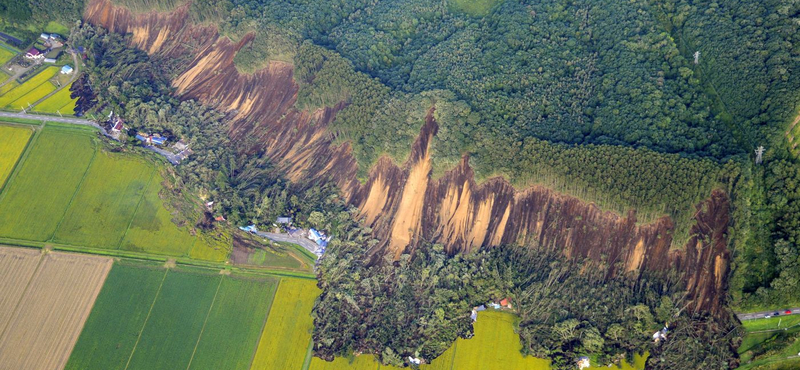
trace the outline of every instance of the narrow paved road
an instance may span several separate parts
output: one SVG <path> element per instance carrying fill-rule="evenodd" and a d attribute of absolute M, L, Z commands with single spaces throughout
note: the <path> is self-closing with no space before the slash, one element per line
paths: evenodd
<path fill-rule="evenodd" d="M 767 316 L 775 316 L 774 313 L 779 312 L 779 316 L 783 316 L 790 315 L 785 313 L 786 309 L 781 309 L 779 310 L 774 310 L 757 312 L 749 313 L 741 313 L 736 316 L 741 320 L 749 320 L 753 319 L 764 318 Z M 791 311 L 791 315 L 797 314 L 800 314 L 800 308 L 787 309 L 789 310 Z"/>
<path fill-rule="evenodd" d="M 59 117 L 53 116 L 16 112 L 0 112 L 0 117 L 15 118 L 44 121 L 51 122 L 57 122 L 74 124 L 90 126 L 98 128 L 104 131 L 100 126 L 93 121 L 79 118 L 63 117 Z"/>
<path fill-rule="evenodd" d="M 306 249 L 310 252 L 315 255 L 318 248 L 318 245 L 312 241 L 306 238 L 297 236 L 299 237 L 292 236 L 288 234 L 278 233 L 269 233 L 260 231 L 255 234 L 264 237 L 277 242 L 286 242 L 296 244 L 301 246 Z"/>

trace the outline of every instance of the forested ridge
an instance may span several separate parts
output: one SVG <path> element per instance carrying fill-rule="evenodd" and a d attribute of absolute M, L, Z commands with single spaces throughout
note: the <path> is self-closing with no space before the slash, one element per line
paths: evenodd
<path fill-rule="evenodd" d="M 479 181 L 502 175 L 520 189 L 537 183 L 622 214 L 634 209 L 642 223 L 668 214 L 675 223 L 675 248 L 687 241 L 696 206 L 716 188 L 731 195 L 733 216 L 727 238 L 733 259 L 729 304 L 744 309 L 798 304 L 800 239 L 797 233 L 800 216 L 800 166 L 787 150 L 782 135 L 800 105 L 800 2 L 783 0 L 704 0 L 628 1 L 598 0 L 501 1 L 479 14 L 465 14 L 448 1 L 390 0 L 231 0 L 219 1 L 194 0 L 189 7 L 193 22 L 216 25 L 221 33 L 237 41 L 250 31 L 256 36 L 234 57 L 240 72 L 252 73 L 274 61 L 291 62 L 299 89 L 296 109 L 307 110 L 347 103 L 328 128 L 338 142 L 351 144 L 361 180 L 384 154 L 399 164 L 405 160 L 431 107 L 440 128 L 432 143 L 433 177 L 440 176 L 466 156 Z M 552 359 L 556 368 L 572 368 L 576 356 L 590 354 L 602 363 L 614 363 L 631 354 L 650 351 L 649 368 L 729 368 L 737 366 L 738 329 L 729 309 L 715 314 L 683 312 L 685 295 L 672 272 L 644 272 L 638 280 L 575 266 L 593 263 L 542 250 L 505 245 L 466 255 L 447 255 L 441 246 L 426 243 L 413 255 L 366 264 L 365 251 L 377 243 L 359 220 L 359 211 L 346 208 L 332 184 L 288 182 L 260 152 L 240 153 L 225 133 L 229 116 L 196 102 L 176 98 L 170 80 L 180 73 L 185 60 L 160 58 L 129 47 L 124 37 L 85 25 L 74 30 L 71 42 L 86 46 L 90 55 L 85 83 L 74 86 L 90 89 L 98 102 L 85 108 L 97 113 L 112 109 L 126 118 L 130 128 L 167 133 L 191 142 L 195 155 L 177 169 L 182 184 L 193 193 L 217 200 L 216 210 L 233 222 L 269 225 L 277 215 L 294 215 L 299 224 L 323 228 L 338 236 L 320 263 L 319 279 L 323 294 L 315 308 L 315 353 L 325 359 L 369 351 L 386 363 L 402 364 L 407 356 L 436 357 L 457 337 L 472 335 L 467 312 L 475 305 L 510 295 L 516 302 L 524 353 Z M 3 29 L 24 33 L 25 22 L 76 21 L 83 5 L 80 1 L 13 1 L 0 6 Z M 118 0 L 136 12 L 175 9 L 183 0 Z M 654 347 L 650 335 L 668 320 L 675 329 L 669 342 Z M 764 164 L 754 165 L 751 152 L 759 144 L 768 148 Z M 44 12 L 50 5 L 63 7 L 64 12 Z"/>

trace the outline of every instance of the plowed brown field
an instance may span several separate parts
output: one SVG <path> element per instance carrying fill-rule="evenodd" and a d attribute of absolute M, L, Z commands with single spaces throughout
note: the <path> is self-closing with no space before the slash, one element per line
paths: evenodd
<path fill-rule="evenodd" d="M 0 247 L 0 334 L 7 325 L 10 318 L 21 298 L 41 258 L 41 251 L 36 249 L 12 248 Z"/>
<path fill-rule="evenodd" d="M 7 266 L 0 262 L 3 273 L 16 278 L 0 281 L 0 296 L 22 295 L 17 302 L 7 303 L 14 306 L 10 312 L 10 317 L 0 333 L 0 369 L 60 369 L 64 367 L 77 338 L 112 265 L 111 258 L 53 252 L 46 254 L 40 260 L 28 251 L 0 247 L 0 255 L 20 256 L 17 263 Z M 25 279 L 26 274 L 30 277 L 29 281 Z"/>

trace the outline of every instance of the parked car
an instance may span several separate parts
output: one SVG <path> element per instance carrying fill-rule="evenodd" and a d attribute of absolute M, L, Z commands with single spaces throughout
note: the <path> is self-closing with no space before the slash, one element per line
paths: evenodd
<path fill-rule="evenodd" d="M 772 315 L 775 316 L 781 315 L 780 314 L 780 312 L 776 312 Z"/>
<path fill-rule="evenodd" d="M 767 319 L 773 317 L 769 315 L 766 315 L 763 317 Z"/>
<path fill-rule="evenodd" d="M 792 314 L 792 311 L 790 310 L 785 310 L 785 314 Z"/>

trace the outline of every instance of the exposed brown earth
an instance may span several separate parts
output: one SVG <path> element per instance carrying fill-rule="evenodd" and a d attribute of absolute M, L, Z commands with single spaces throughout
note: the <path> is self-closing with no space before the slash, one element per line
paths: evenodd
<path fill-rule="evenodd" d="M 247 39 L 235 43 L 219 36 L 213 26 L 193 26 L 188 23 L 187 5 L 168 13 L 134 14 L 105 0 L 92 0 L 85 13 L 87 21 L 121 33 L 133 33 L 133 44 L 153 54 L 178 57 L 190 52 L 194 59 L 173 83 L 182 97 L 195 99 L 233 114 L 229 132 L 244 153 L 265 153 L 292 181 L 313 180 L 335 181 L 348 201 L 360 209 L 365 221 L 382 241 L 372 252 L 388 250 L 398 256 L 424 240 L 443 243 L 453 253 L 470 251 L 480 247 L 511 243 L 561 248 L 568 257 L 588 257 L 611 274 L 673 269 L 681 273 L 695 308 L 715 311 L 724 301 L 729 264 L 726 235 L 729 219 L 729 200 L 723 192 L 716 191 L 698 207 L 691 238 L 683 248 L 670 250 L 674 225 L 668 216 L 646 225 L 637 225 L 634 212 L 624 216 L 602 210 L 593 204 L 538 186 L 518 191 L 500 177 L 477 184 L 467 158 L 439 179 L 431 179 L 429 142 L 439 128 L 430 113 L 406 163 L 398 165 L 385 156 L 372 168 L 368 181 L 363 185 L 356 180 L 357 165 L 348 144 L 335 145 L 327 127 L 344 104 L 311 112 L 294 109 L 299 87 L 293 79 L 292 65 L 274 61 L 270 66 L 251 75 L 239 74 L 233 63 L 234 55 Z"/>
<path fill-rule="evenodd" d="M 15 304 L 7 324 L 0 335 L 0 369 L 63 369 L 112 265 L 112 259 L 104 257 L 52 252 L 39 257 L 33 257 L 39 264 L 28 281 L 16 281 L 24 286 L 24 292 Z M 19 276 L 25 276 L 30 268 L 30 262 L 10 267 L 12 272 L 20 272 Z M 0 295 L 5 295 L 7 290 L 15 291 L 19 288 L 5 283 L 0 287 Z"/>

